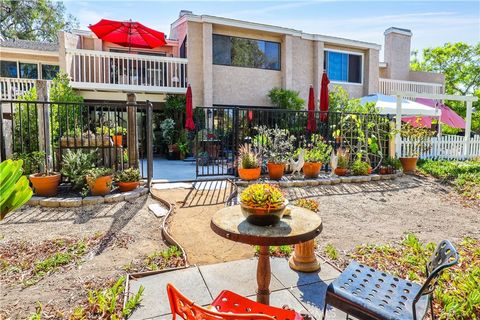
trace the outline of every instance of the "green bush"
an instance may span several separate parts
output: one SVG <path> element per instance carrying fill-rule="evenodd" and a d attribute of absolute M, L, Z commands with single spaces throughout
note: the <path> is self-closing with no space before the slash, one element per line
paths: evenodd
<path fill-rule="evenodd" d="M 269 91 L 268 96 L 271 100 L 272 104 L 279 108 L 283 109 L 294 110 L 302 110 L 305 104 L 305 100 L 299 97 L 299 92 L 297 91 L 290 90 L 279 88 L 274 88 Z"/>
<path fill-rule="evenodd" d="M 362 161 L 359 159 L 358 159 L 354 161 L 351 168 L 353 174 L 356 175 L 368 175 L 368 172 L 370 167 L 369 163 Z"/>

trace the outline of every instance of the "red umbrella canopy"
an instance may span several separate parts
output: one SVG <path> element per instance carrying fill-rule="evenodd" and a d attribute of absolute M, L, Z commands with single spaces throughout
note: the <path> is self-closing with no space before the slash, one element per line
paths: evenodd
<path fill-rule="evenodd" d="M 192 131 L 195 130 L 195 125 L 193 119 L 193 115 L 192 96 L 192 91 L 190 85 L 188 85 L 186 95 L 186 116 L 185 129 Z"/>
<path fill-rule="evenodd" d="M 127 47 L 144 48 L 154 48 L 166 45 L 164 33 L 151 29 L 138 22 L 128 21 L 118 21 L 103 19 L 94 25 L 90 25 L 89 27 L 100 39 Z"/>
<path fill-rule="evenodd" d="M 309 90 L 308 107 L 308 113 L 307 130 L 313 133 L 316 129 L 315 112 L 315 106 L 314 89 L 312 85 L 311 85 Z"/>
<path fill-rule="evenodd" d="M 330 82 L 327 75 L 325 71 L 324 72 L 322 78 L 321 84 L 320 105 L 320 122 L 324 122 L 328 119 L 329 99 L 328 85 Z"/>

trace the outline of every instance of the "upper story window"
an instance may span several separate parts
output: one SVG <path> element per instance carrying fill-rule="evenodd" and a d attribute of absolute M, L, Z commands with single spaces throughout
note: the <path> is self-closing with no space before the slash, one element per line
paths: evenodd
<path fill-rule="evenodd" d="M 57 65 L 50 65 L 42 64 L 41 69 L 42 67 L 42 79 L 47 80 L 52 80 L 59 72 L 59 66 Z"/>
<path fill-rule="evenodd" d="M 0 77 L 16 78 L 33 79 L 37 79 L 52 80 L 59 72 L 59 65 L 54 65 L 38 63 L 28 63 L 16 61 L 0 61 Z"/>
<path fill-rule="evenodd" d="M 222 65 L 244 67 L 265 69 L 272 70 L 280 70 L 281 61 L 280 54 L 280 43 L 275 42 L 251 39 L 214 34 L 213 37 L 213 64 Z"/>
<path fill-rule="evenodd" d="M 20 78 L 34 79 L 38 79 L 38 66 L 37 64 L 29 63 L 19 63 Z"/>
<path fill-rule="evenodd" d="M 362 61 L 364 57 L 360 54 L 350 53 L 328 50 L 330 51 L 325 51 L 325 57 L 324 61 L 328 76 L 331 81 L 336 81 L 341 82 L 362 84 L 363 65 Z"/>
<path fill-rule="evenodd" d="M 17 62 L 15 61 L 0 61 L 0 76 L 3 77 L 18 78 Z"/>

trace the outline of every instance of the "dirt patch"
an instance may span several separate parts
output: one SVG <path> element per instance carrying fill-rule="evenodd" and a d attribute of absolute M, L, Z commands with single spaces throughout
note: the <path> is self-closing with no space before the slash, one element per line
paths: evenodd
<path fill-rule="evenodd" d="M 21 283 L 11 285 L 0 281 L 0 319 L 2 313 L 13 319 L 23 319 L 35 311 L 36 302 L 40 301 L 43 305 L 53 302 L 57 308 L 68 310 L 84 298 L 86 284 L 92 282 L 100 283 L 105 280 L 115 278 L 127 274 L 122 268 L 132 261 L 156 251 L 160 251 L 166 248 L 161 236 L 161 221 L 148 212 L 147 206 L 155 201 L 143 196 L 131 202 L 123 202 L 112 204 L 104 204 L 81 208 L 54 208 L 32 207 L 26 206 L 9 216 L 0 223 L 0 241 L 6 243 L 12 241 L 21 241 L 38 243 L 45 240 L 52 240 L 61 238 L 78 239 L 86 238 L 101 234 L 102 238 L 85 256 L 83 261 L 71 268 L 50 274 L 34 285 L 25 288 Z"/>
<path fill-rule="evenodd" d="M 465 207 L 451 188 L 440 184 L 432 179 L 410 176 L 404 176 L 394 180 L 297 188 L 283 189 L 290 200 L 305 198 L 315 199 L 319 204 L 319 213 L 323 220 L 323 232 L 317 239 L 320 247 L 330 244 L 340 250 L 349 250 L 360 244 L 369 243 L 384 243 L 401 238 L 406 232 L 413 232 L 424 242 L 438 242 L 443 239 L 458 241 L 465 236 L 480 238 L 480 212 L 478 207 Z M 196 206 L 187 205 L 192 202 L 192 191 L 183 189 L 159 191 L 158 195 L 177 205 L 170 223 L 172 235 L 186 250 L 190 263 L 207 264 L 250 257 L 255 253 L 252 247 L 223 239 L 212 232 L 210 228 L 210 220 L 214 213 L 225 205 L 219 204 Z"/>

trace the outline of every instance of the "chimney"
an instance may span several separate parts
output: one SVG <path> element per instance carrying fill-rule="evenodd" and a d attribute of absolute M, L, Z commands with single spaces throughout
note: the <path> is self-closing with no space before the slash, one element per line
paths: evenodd
<path fill-rule="evenodd" d="M 189 10 L 181 10 L 179 13 L 179 18 L 180 18 L 185 15 L 193 14 L 193 12 Z"/>
<path fill-rule="evenodd" d="M 411 30 L 393 27 L 391 27 L 384 31 L 385 38 L 384 51 L 384 60 L 387 64 L 387 75 L 389 79 L 404 80 L 409 80 L 410 63 L 411 45 L 411 40 L 412 34 Z"/>

